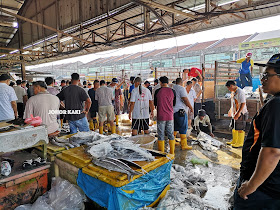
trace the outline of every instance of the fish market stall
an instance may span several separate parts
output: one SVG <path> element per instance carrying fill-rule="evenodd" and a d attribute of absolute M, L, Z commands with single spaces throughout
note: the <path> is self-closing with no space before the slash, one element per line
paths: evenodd
<path fill-rule="evenodd" d="M 0 140 L 1 169 L 0 184 L 0 209 L 12 209 L 21 204 L 31 202 L 39 196 L 46 192 L 48 184 L 49 165 L 42 159 L 36 155 L 23 151 L 24 149 L 31 148 L 41 145 L 43 146 L 42 158 L 46 158 L 46 145 L 48 141 L 47 131 L 45 126 L 32 127 L 30 126 L 16 126 L 9 124 L 5 128 L 1 127 Z"/>
<path fill-rule="evenodd" d="M 115 134 L 108 136 L 101 135 L 95 132 L 80 132 L 70 137 L 67 142 L 75 146 L 71 149 L 62 151 L 61 153 L 56 155 L 55 160 L 59 170 L 59 176 L 79 186 L 89 198 L 100 206 L 110 209 L 124 209 L 126 208 L 137 209 L 144 206 L 155 205 L 165 194 L 169 188 L 170 180 L 170 172 L 174 156 L 169 154 L 163 153 L 142 147 L 136 143 L 135 138 L 129 139 Z M 144 137 L 142 135 L 141 142 L 145 142 L 144 146 L 152 147 L 147 141 L 143 141 Z M 153 144 L 155 138 L 148 137 Z"/>

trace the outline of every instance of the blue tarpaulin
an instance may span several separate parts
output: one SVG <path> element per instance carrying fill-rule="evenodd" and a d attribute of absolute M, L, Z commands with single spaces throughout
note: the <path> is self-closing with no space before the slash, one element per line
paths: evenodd
<path fill-rule="evenodd" d="M 137 209 L 149 205 L 155 201 L 168 184 L 170 184 L 170 172 L 173 160 L 155 169 L 135 180 L 124 186 L 120 187 L 115 187 L 88 175 L 82 172 L 81 168 L 78 174 L 77 183 L 89 198 L 101 206 L 106 208 L 110 210 Z"/>

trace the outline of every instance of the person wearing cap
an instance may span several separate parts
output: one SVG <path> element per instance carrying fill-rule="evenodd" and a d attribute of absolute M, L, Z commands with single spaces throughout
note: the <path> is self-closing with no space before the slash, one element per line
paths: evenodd
<path fill-rule="evenodd" d="M 212 137 L 214 137 L 213 130 L 214 132 L 214 128 L 211 123 L 210 120 L 209 116 L 207 115 L 205 110 L 204 109 L 200 109 L 198 112 L 198 115 L 195 117 L 194 122 L 194 126 L 195 130 L 199 133 L 201 131 L 208 134 Z"/>
<path fill-rule="evenodd" d="M 89 125 L 86 117 L 88 113 L 91 106 L 91 100 L 88 94 L 83 88 L 79 86 L 80 80 L 80 75 L 77 73 L 73 73 L 71 76 L 71 85 L 63 90 L 57 95 L 58 97 L 61 101 L 65 101 L 65 109 L 67 113 L 64 120 L 68 120 L 69 125 L 70 129 L 70 134 L 78 133 L 78 129 L 81 132 L 88 132 L 89 130 Z"/>
<path fill-rule="evenodd" d="M 113 101 L 115 116 L 116 126 L 120 125 L 119 124 L 119 119 L 121 108 L 123 105 L 123 97 L 121 89 L 121 87 L 124 82 L 124 81 L 118 84 L 118 80 L 117 78 L 113 78 L 111 84 L 110 82 L 109 88 L 111 88 L 112 89 L 114 98 Z"/>
<path fill-rule="evenodd" d="M 158 143 L 158 147 L 159 151 L 164 152 L 165 142 L 164 144 L 165 136 L 165 131 L 169 140 L 170 152 L 170 154 L 174 154 L 175 150 L 174 126 L 174 117 L 173 108 L 176 104 L 176 94 L 174 90 L 168 87 L 168 79 L 165 75 L 159 78 L 161 88 L 160 88 L 155 91 L 154 100 L 154 104 L 157 109 L 157 123 Z"/>
<path fill-rule="evenodd" d="M 232 133 L 232 141 L 226 143 L 228 144 L 235 148 L 238 148 L 243 146 L 245 135 L 246 122 L 248 118 L 249 114 L 247 109 L 246 102 L 245 92 L 241 88 L 237 87 L 235 81 L 231 80 L 229 80 L 225 85 L 231 93 L 231 108 L 228 115 L 232 117 L 231 123 Z"/>
<path fill-rule="evenodd" d="M 17 104 L 16 102 L 18 99 L 14 90 L 10 85 L 9 87 L 10 81 L 10 76 L 7 74 L 3 74 L 1 75 L 0 76 L 0 122 L 3 121 L 7 121 L 12 120 L 18 117 L 17 108 Z"/>
<path fill-rule="evenodd" d="M 273 96 L 260 110 L 253 118 L 249 132 L 245 140 L 242 152 L 242 158 L 240 170 L 240 176 L 238 180 L 234 195 L 234 209 L 280 209 L 280 138 L 280 54 L 274 54 L 266 64 L 256 64 L 254 65 L 266 67 L 264 72 L 260 77 L 264 92 L 273 95 Z"/>
<path fill-rule="evenodd" d="M 190 79 L 192 78 L 196 78 L 198 76 L 202 82 L 202 70 L 198 68 L 192 67 L 190 68 L 184 69 L 183 72 L 183 77 L 182 77 L 184 82 L 186 82 Z"/>
<path fill-rule="evenodd" d="M 250 53 L 247 53 L 245 58 L 238 59 L 238 60 L 234 62 L 242 64 L 239 70 L 241 86 L 242 90 L 246 85 L 247 82 L 248 84 L 248 86 L 252 86 L 252 77 L 254 61 L 251 59 L 252 55 L 252 53 L 248 52 Z"/>
<path fill-rule="evenodd" d="M 34 117 L 39 116 L 42 120 L 42 124 L 46 125 L 47 127 L 47 131 L 48 135 L 58 132 L 59 128 L 59 125 L 57 119 L 57 113 L 56 115 L 54 111 L 58 111 L 60 106 L 60 101 L 58 97 L 51 94 L 47 91 L 47 86 L 45 82 L 43 81 L 38 81 L 33 85 L 34 93 L 35 95 L 28 100 L 25 107 L 24 118 L 23 116 L 24 119 L 29 118 L 30 118 L 32 114 Z"/>
<path fill-rule="evenodd" d="M 187 145 L 187 137 L 188 121 L 188 117 L 187 112 L 188 114 L 188 107 L 193 113 L 193 108 L 190 103 L 188 99 L 186 90 L 183 86 L 183 82 L 182 78 L 177 78 L 176 80 L 176 84 L 173 85 L 173 88 L 176 94 L 176 104 L 173 108 L 174 114 L 174 137 L 176 138 L 177 133 L 179 130 L 181 142 L 181 146 L 182 150 L 192 149 L 192 147 Z"/>
<path fill-rule="evenodd" d="M 22 119 L 23 118 L 24 108 L 25 105 L 28 99 L 26 90 L 25 89 L 21 87 L 22 82 L 21 80 L 17 80 L 16 82 L 17 86 L 14 87 L 14 89 L 18 99 L 17 102 L 18 117 Z"/>
<path fill-rule="evenodd" d="M 95 93 L 95 100 L 99 101 L 98 102 L 98 106 L 99 126 L 99 133 L 102 134 L 103 134 L 103 126 L 107 116 L 107 120 L 111 127 L 111 131 L 112 133 L 116 133 L 116 128 L 114 125 L 114 120 L 115 116 L 114 111 L 114 107 L 112 103 L 115 97 L 113 95 L 113 91 L 109 88 L 106 86 L 106 82 L 103 80 L 101 80 L 100 83 L 100 88 L 97 89 Z"/>
<path fill-rule="evenodd" d="M 149 88 L 149 90 L 151 93 L 152 95 L 152 88 L 153 90 L 152 86 L 151 86 L 149 81 L 145 81 L 144 84 L 144 85 L 148 90 Z"/>

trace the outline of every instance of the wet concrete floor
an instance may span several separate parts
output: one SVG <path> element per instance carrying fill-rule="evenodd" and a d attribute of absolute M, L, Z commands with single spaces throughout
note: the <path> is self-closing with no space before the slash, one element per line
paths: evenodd
<path fill-rule="evenodd" d="M 219 209 L 223 210 L 232 208 L 231 197 L 233 193 L 236 182 L 239 174 L 239 170 L 241 159 L 241 148 L 235 149 L 230 146 L 226 145 L 226 141 L 230 141 L 231 137 L 230 133 L 228 131 L 224 132 L 215 132 L 216 139 L 224 143 L 225 147 L 213 152 L 208 151 L 204 150 L 198 145 L 194 134 L 188 139 L 188 144 L 193 146 L 193 149 L 185 151 L 181 150 L 180 146 L 176 146 L 175 151 L 175 157 L 174 164 L 178 164 L 192 169 L 201 175 L 206 181 L 207 186 L 208 190 L 203 199 L 208 209 Z M 131 136 L 131 130 L 128 125 L 122 126 L 120 125 L 117 130 L 120 135 L 127 136 Z M 192 158 L 196 158 L 208 160 L 208 167 L 203 165 L 195 165 L 194 167 L 190 161 Z M 155 149 L 157 149 L 157 144 L 155 144 Z"/>

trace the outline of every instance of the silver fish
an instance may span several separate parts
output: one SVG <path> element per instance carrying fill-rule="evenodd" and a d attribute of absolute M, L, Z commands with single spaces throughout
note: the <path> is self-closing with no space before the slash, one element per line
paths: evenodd
<path fill-rule="evenodd" d="M 134 162 L 127 160 L 123 159 L 119 159 L 120 161 L 128 165 L 129 166 L 136 167 L 134 168 L 141 169 L 142 173 L 144 174 L 145 173 L 149 173 L 143 169 L 140 165 Z"/>
<path fill-rule="evenodd" d="M 106 159 L 93 159 L 93 163 L 96 165 L 106 169 L 110 171 L 116 171 L 118 172 L 127 174 L 129 182 L 132 178 L 133 178 L 133 176 L 130 171 L 129 171 L 124 168 L 122 168 L 122 166 L 117 164 L 117 163 L 110 161 Z"/>
<path fill-rule="evenodd" d="M 56 142 L 55 139 L 51 139 L 50 142 L 54 145 L 61 147 L 65 147 L 65 144 L 63 143 Z"/>

